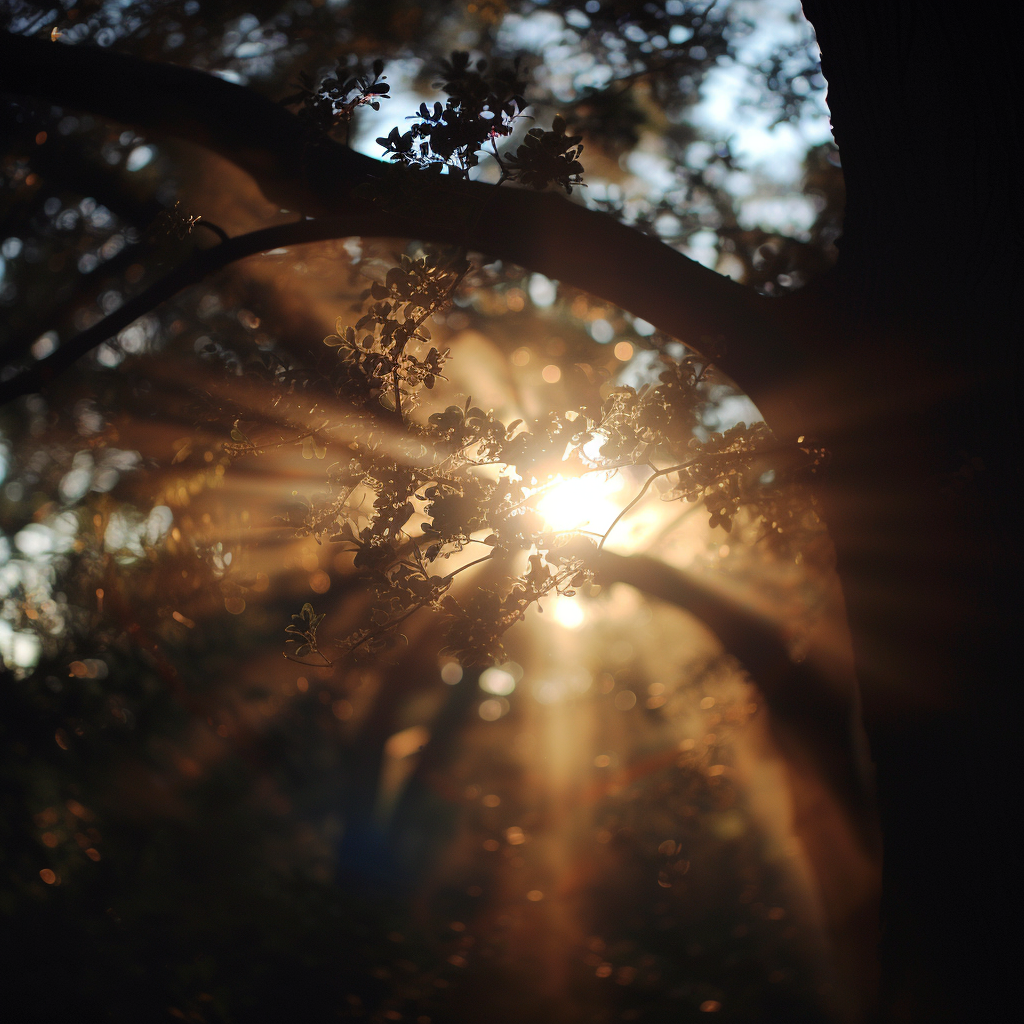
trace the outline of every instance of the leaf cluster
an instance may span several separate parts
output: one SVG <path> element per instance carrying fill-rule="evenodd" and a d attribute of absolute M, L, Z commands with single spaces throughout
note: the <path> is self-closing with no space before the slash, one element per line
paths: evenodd
<path fill-rule="evenodd" d="M 574 185 L 583 185 L 582 179 L 583 167 L 579 159 L 583 151 L 582 136 L 567 134 L 565 120 L 560 116 L 555 116 L 550 132 L 539 128 L 531 129 L 514 155 L 507 155 L 504 159 L 504 167 L 507 177 L 538 190 L 544 189 L 550 184 L 557 184 L 570 194 Z"/>
<path fill-rule="evenodd" d="M 707 403 L 706 391 L 702 387 L 708 367 L 707 361 L 692 355 L 684 355 L 679 361 L 663 354 L 659 357 L 662 365 L 657 385 L 644 384 L 639 390 L 626 386 L 608 388 L 602 412 L 601 432 L 607 439 L 602 448 L 602 456 L 606 458 L 635 460 L 642 457 L 650 445 L 656 446 L 677 456 L 682 455 L 700 419 L 701 410 Z"/>
<path fill-rule="evenodd" d="M 260 456 L 268 447 L 301 446 L 304 457 L 321 458 L 344 437 L 343 456 L 326 467 L 324 491 L 296 504 L 283 519 L 291 530 L 349 551 L 354 569 L 373 597 L 365 619 L 325 646 L 308 614 L 292 622 L 288 656 L 312 665 L 333 663 L 338 654 L 383 655 L 401 641 L 401 624 L 423 608 L 443 616 L 447 649 L 467 664 L 499 658 L 503 633 L 548 594 L 571 593 L 591 578 L 584 533 L 552 529 L 537 507 L 546 492 L 568 478 L 630 466 L 647 467 L 652 473 L 625 511 L 657 483 L 663 499 L 703 503 L 713 525 L 729 530 L 741 509 L 763 518 L 765 535 L 778 539 L 800 528 L 805 509 L 792 501 L 792 483 L 821 464 L 821 453 L 808 443 L 799 451 L 782 451 L 762 423 L 708 436 L 703 429 L 704 410 L 718 384 L 702 357 L 659 353 L 656 379 L 639 388 L 612 384 L 595 368 L 577 364 L 587 384 L 576 390 L 576 407 L 509 422 L 469 399 L 412 417 L 412 409 L 429 394 L 449 353 L 431 346 L 427 318 L 443 310 L 470 267 L 463 251 L 401 255 L 387 270 L 374 270 L 354 327 L 338 323 L 338 333 L 326 338 L 325 362 L 309 371 L 292 368 L 275 379 L 282 393 L 309 394 L 307 387 L 344 399 L 340 421 L 316 421 L 285 440 L 263 441 L 261 428 L 274 424 L 277 438 L 289 417 L 282 407 L 258 421 L 236 415 L 226 450 L 238 456 Z M 454 583 L 463 572 L 486 561 L 491 571 L 470 591 Z M 531 559 L 526 573 L 511 568 L 522 551 Z M 600 455 L 587 453 L 600 440 Z"/>
<path fill-rule="evenodd" d="M 320 655 L 317 637 L 317 632 L 324 617 L 323 613 L 318 614 L 314 612 L 313 606 L 307 602 L 302 607 L 299 613 L 291 616 L 292 622 L 284 628 L 288 636 L 286 643 L 286 655 L 293 658 L 300 659 L 312 654 Z"/>
<path fill-rule="evenodd" d="M 377 140 L 392 161 L 403 166 L 437 172 L 446 169 L 448 173 L 465 178 L 479 162 L 481 153 L 489 143 L 493 147 L 496 139 L 509 136 L 525 104 L 523 93 L 525 86 L 517 61 L 509 67 L 491 69 L 485 60 L 472 62 L 468 53 L 456 50 L 449 59 L 441 62 L 441 80 L 434 85 L 448 94 L 445 103 L 435 102 L 431 107 L 422 102 L 411 126 L 405 133 L 394 127 L 388 136 Z"/>
<path fill-rule="evenodd" d="M 545 597 L 555 594 L 575 596 L 575 588 L 591 581 L 593 576 L 575 551 L 563 548 L 530 555 L 528 571 L 503 588 L 481 587 L 461 602 L 453 597 L 446 598 L 443 603 L 446 619 L 446 648 L 464 665 L 494 664 L 507 660 L 501 640 L 510 627 L 524 618 L 529 607 Z"/>
<path fill-rule="evenodd" d="M 436 567 L 472 543 L 480 543 L 487 553 L 477 560 L 504 564 L 516 551 L 535 551 L 528 574 L 509 578 L 492 599 L 473 598 L 464 606 L 450 598 L 445 603 L 449 647 L 470 661 L 489 658 L 500 646 L 500 636 L 540 597 L 589 578 L 576 553 L 569 552 L 531 505 L 542 483 L 584 469 L 578 450 L 593 435 L 585 418 L 551 414 L 527 425 L 518 420 L 508 424 L 468 401 L 433 414 L 422 424 L 405 422 L 406 440 L 394 458 L 395 445 L 351 444 L 352 457 L 328 469 L 328 492 L 303 505 L 288 523 L 301 534 L 324 537 L 353 553 L 353 565 L 371 587 L 374 602 L 369 622 L 342 639 L 337 646 L 347 653 L 380 653 L 398 642 L 398 625 L 422 607 L 442 608 L 441 601 L 467 563 L 445 574 Z M 297 621 L 298 637 L 307 655 L 322 655 L 312 627 Z M 479 473 L 480 466 L 505 466 L 496 478 Z M 357 488 L 370 500 L 369 507 L 351 502 Z M 568 459 L 563 458 L 567 444 L 577 446 Z"/>
<path fill-rule="evenodd" d="M 766 424 L 759 422 L 750 426 L 740 423 L 721 433 L 713 433 L 705 440 L 691 439 L 689 446 L 693 456 L 669 476 L 670 488 L 662 494 L 663 500 L 685 500 L 692 503 L 702 501 L 709 514 L 709 525 L 731 531 L 735 517 L 746 507 L 761 521 L 761 538 L 781 553 L 788 552 L 802 531 L 811 504 L 800 496 L 801 487 L 825 469 L 830 454 L 819 445 L 802 437 L 796 446 L 780 447 Z"/>
<path fill-rule="evenodd" d="M 402 420 L 402 441 L 350 444 L 351 457 L 328 470 L 329 491 L 305 507 L 299 531 L 325 537 L 351 551 L 355 570 L 363 575 L 374 594 L 370 620 L 336 643 L 344 653 L 382 653 L 400 641 L 400 624 L 423 607 L 444 612 L 447 649 L 466 664 L 501 658 L 501 637 L 533 604 L 552 593 L 569 594 L 592 578 L 586 546 L 595 542 L 575 531 L 559 533 L 546 524 L 536 505 L 549 487 L 573 476 L 644 464 L 653 471 L 636 502 L 654 481 L 666 480 L 662 499 L 704 503 L 712 525 L 731 530 L 735 516 L 745 507 L 764 518 L 765 534 L 780 537 L 799 524 L 803 511 L 792 500 L 792 489 L 781 486 L 820 469 L 824 454 L 809 443 L 796 451 L 781 448 L 763 423 L 737 426 L 701 440 L 695 434 L 708 393 L 705 362 L 692 355 L 675 361 L 665 354 L 657 382 L 639 389 L 604 385 L 599 412 L 582 408 L 547 414 L 535 420 L 506 422 L 469 400 L 429 414 L 424 421 Z M 491 562 L 503 582 L 487 584 L 457 598 L 451 591 L 456 576 L 479 562 Z M 472 544 L 480 544 L 487 553 L 446 573 L 438 566 Z M 519 575 L 502 575 L 514 554 L 529 551 L 529 570 Z M 415 290 L 408 274 L 389 275 L 392 289 Z M 603 444 L 598 459 L 584 456 L 584 446 L 598 438 Z M 307 638 L 308 653 L 325 657 Z M 354 505 L 351 498 L 360 488 L 365 499 Z"/>
<path fill-rule="evenodd" d="M 337 351 L 336 390 L 340 393 L 359 393 L 378 398 L 390 411 L 401 412 L 403 402 L 413 400 L 420 388 L 432 389 L 438 378 L 443 379 L 442 369 L 449 353 L 431 346 L 425 354 L 416 351 L 430 341 L 431 335 L 424 322 L 431 314 L 439 312 L 447 303 L 470 266 L 462 253 L 433 252 L 414 259 L 402 253 L 398 265 L 389 269 L 383 283 L 375 282 L 363 294 L 363 299 L 373 300 L 355 326 L 346 326 L 340 318 L 336 327 L 337 333 L 324 338 L 324 344 Z"/>
<path fill-rule="evenodd" d="M 379 111 L 381 100 L 389 99 L 390 87 L 383 72 L 384 62 L 378 59 L 373 62 L 371 73 L 350 72 L 340 62 L 334 74 L 317 83 L 315 78 L 307 72 L 300 72 L 298 90 L 281 101 L 286 106 L 300 106 L 299 117 L 315 132 L 329 135 L 342 125 L 347 129 L 356 110 L 364 104 Z"/>

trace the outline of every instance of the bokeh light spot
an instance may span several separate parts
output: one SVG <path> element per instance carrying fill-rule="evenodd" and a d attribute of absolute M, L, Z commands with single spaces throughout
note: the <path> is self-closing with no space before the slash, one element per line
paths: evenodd
<path fill-rule="evenodd" d="M 442 680 L 449 685 L 454 685 L 461 681 L 463 674 L 462 666 L 456 661 L 449 661 L 441 666 L 440 673 Z"/>
<path fill-rule="evenodd" d="M 515 679 L 511 673 L 499 667 L 492 667 L 487 669 L 481 674 L 479 682 L 480 688 L 486 692 L 498 696 L 506 696 L 512 693 L 515 688 Z"/>
<path fill-rule="evenodd" d="M 630 690 L 621 690 L 614 696 L 614 704 L 617 709 L 623 711 L 632 709 L 637 704 L 637 698 L 635 693 Z"/>

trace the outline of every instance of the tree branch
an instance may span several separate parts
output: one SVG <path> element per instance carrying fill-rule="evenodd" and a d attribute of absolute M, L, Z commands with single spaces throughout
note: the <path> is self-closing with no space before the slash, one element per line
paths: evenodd
<path fill-rule="evenodd" d="M 758 687 L 771 714 L 771 728 L 783 751 L 795 746 L 812 761 L 826 783 L 847 811 L 867 849 L 878 840 L 869 772 L 856 735 L 859 719 L 855 695 L 842 692 L 811 656 L 798 663 L 791 658 L 777 625 L 701 577 L 681 571 L 645 555 L 622 556 L 604 550 L 587 556 L 587 563 L 596 570 L 598 582 L 619 582 L 692 613 L 717 636 L 724 649 L 742 664 Z"/>
<path fill-rule="evenodd" d="M 264 229 L 231 239 L 212 248 L 198 251 L 176 268 L 60 347 L 51 354 L 16 376 L 0 383 L 0 406 L 17 397 L 37 392 L 72 364 L 126 327 L 187 287 L 197 283 L 233 262 L 260 252 L 283 246 L 338 236 L 336 226 L 325 222 L 306 221 Z"/>
<path fill-rule="evenodd" d="M 667 334 L 708 355 L 747 392 L 778 431 L 789 433 L 792 411 L 778 397 L 778 386 L 799 354 L 777 325 L 771 301 L 691 260 L 657 240 L 559 196 L 444 177 L 431 180 L 387 166 L 324 137 L 311 137 L 306 126 L 287 110 L 251 90 L 191 69 L 152 63 L 104 50 L 0 34 L 0 89 L 99 114 L 149 132 L 173 135 L 204 145 L 252 175 L 268 199 L 311 216 L 337 218 L 340 233 L 413 238 L 458 244 L 523 266 L 587 291 L 639 316 Z M 382 182 L 386 177 L 390 187 L 374 199 L 353 193 L 358 186 Z"/>

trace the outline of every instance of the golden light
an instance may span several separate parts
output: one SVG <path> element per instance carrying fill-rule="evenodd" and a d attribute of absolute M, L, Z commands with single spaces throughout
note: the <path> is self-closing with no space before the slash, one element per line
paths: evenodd
<path fill-rule="evenodd" d="M 621 509 L 621 503 L 614 498 L 625 488 L 621 474 L 590 473 L 581 477 L 555 482 L 537 502 L 536 507 L 550 529 L 556 532 L 584 529 L 594 532 L 602 532 L 608 528 Z"/>
<path fill-rule="evenodd" d="M 584 609 L 579 602 L 572 598 L 560 596 L 555 600 L 553 614 L 556 622 L 565 629 L 576 629 L 583 625 L 585 617 Z"/>
<path fill-rule="evenodd" d="M 392 735 L 386 742 L 384 746 L 384 752 L 390 757 L 399 760 L 419 752 L 429 739 L 429 731 L 421 726 L 413 726 Z"/>

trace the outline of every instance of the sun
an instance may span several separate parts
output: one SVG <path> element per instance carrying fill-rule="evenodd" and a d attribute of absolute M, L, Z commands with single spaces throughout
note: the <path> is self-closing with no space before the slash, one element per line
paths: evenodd
<path fill-rule="evenodd" d="M 624 481 L 620 473 L 592 472 L 583 476 L 566 480 L 559 479 L 547 489 L 536 505 L 548 528 L 555 532 L 582 530 L 597 533 L 604 533 L 621 510 L 621 502 L 614 499 L 624 489 Z"/>

